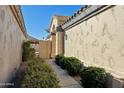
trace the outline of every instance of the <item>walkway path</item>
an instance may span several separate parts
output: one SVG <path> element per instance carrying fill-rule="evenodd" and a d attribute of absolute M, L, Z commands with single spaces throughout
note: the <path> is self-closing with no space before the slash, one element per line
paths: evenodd
<path fill-rule="evenodd" d="M 55 63 L 53 59 L 48 59 L 50 60 L 46 60 L 46 63 L 50 65 L 51 65 L 51 66 L 57 75 L 58 79 L 60 80 L 59 85 L 63 88 L 81 88 L 82 86 L 73 78 L 69 75 L 68 75 L 67 71 L 62 69 L 57 65 Z"/>

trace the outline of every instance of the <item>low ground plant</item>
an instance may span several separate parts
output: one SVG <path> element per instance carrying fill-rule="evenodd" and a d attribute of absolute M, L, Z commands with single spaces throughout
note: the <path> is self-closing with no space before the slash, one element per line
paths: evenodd
<path fill-rule="evenodd" d="M 45 63 L 43 59 L 37 58 L 38 59 L 33 59 L 28 61 L 27 63 L 27 67 L 26 69 L 24 78 L 21 83 L 21 87 L 30 88 L 56 88 L 60 86 L 58 84 L 59 82 L 55 74 L 50 66 Z"/>

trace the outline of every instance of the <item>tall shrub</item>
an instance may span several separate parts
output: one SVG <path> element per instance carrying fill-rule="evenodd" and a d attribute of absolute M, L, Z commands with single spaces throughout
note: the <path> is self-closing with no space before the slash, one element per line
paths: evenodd
<path fill-rule="evenodd" d="M 35 54 L 35 49 L 31 48 L 30 45 L 31 44 L 30 41 L 25 41 L 27 42 L 23 42 L 23 48 L 22 55 L 22 59 L 23 61 L 27 61 L 29 59 L 34 58 Z"/>
<path fill-rule="evenodd" d="M 35 57 L 35 49 L 34 48 L 30 48 L 29 50 L 29 54 L 28 58 L 31 59 Z"/>

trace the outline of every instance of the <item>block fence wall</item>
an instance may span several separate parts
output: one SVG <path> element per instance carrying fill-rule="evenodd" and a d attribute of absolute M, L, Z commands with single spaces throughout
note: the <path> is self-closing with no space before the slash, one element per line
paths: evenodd
<path fill-rule="evenodd" d="M 44 41 L 46 40 L 43 40 L 39 42 L 39 47 L 40 57 L 44 59 L 48 59 L 51 58 L 51 49 L 52 49 L 51 45 L 51 41 L 50 40 Z"/>
<path fill-rule="evenodd" d="M 84 12 L 76 17 L 69 20 L 64 24 L 62 26 L 65 32 L 65 41 L 64 39 L 65 45 L 65 56 L 73 56 L 78 58 L 87 66 L 96 66 L 100 67 L 105 68 L 106 71 L 110 73 L 114 76 L 118 78 L 124 79 L 124 6 L 113 6 L 109 7 L 107 6 L 91 13 L 88 11 L 92 11 L 96 7 L 97 10 L 100 6 L 93 6 L 88 8 L 84 11 Z M 83 16 L 89 13 L 89 14 L 86 19 L 86 17 L 82 19 L 78 20 L 79 18 L 79 17 Z M 94 15 L 90 17 L 89 16 L 91 15 Z M 105 9 L 105 10 L 102 9 L 106 8 Z M 77 21 L 77 22 L 75 21 L 76 19 Z"/>
<path fill-rule="evenodd" d="M 16 6 L 2 6 L 1 4 L 0 9 L 0 83 L 8 82 L 14 75 L 17 70 L 19 66 L 22 61 L 22 43 L 24 39 L 25 41 L 25 38 L 23 30 L 24 30 L 22 26 L 21 21 L 22 21 L 20 13 L 18 9 L 20 7 Z M 19 16 L 20 14 L 20 18 Z M 18 11 L 15 11 L 16 10 Z"/>

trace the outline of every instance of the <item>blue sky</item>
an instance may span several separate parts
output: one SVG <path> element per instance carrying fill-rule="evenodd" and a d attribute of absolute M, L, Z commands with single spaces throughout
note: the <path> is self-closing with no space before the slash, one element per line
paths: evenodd
<path fill-rule="evenodd" d="M 27 31 L 27 32 L 29 35 L 41 40 L 42 38 L 47 36 L 47 32 L 45 32 L 45 29 L 49 28 L 49 27 L 51 20 L 52 16 L 55 14 L 61 15 L 70 16 L 75 12 L 80 9 L 81 5 L 32 5 L 34 6 L 28 5 L 23 5 L 25 6 L 21 6 L 22 12 L 24 19 Z"/>

